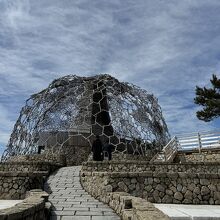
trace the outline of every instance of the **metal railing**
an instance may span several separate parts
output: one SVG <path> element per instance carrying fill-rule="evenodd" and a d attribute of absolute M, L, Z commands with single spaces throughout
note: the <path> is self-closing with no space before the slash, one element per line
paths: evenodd
<path fill-rule="evenodd" d="M 165 157 L 165 161 L 172 161 L 176 155 L 176 154 L 178 150 L 178 145 L 179 147 L 178 141 L 176 136 L 174 136 L 170 141 L 163 149 L 164 157 Z"/>
<path fill-rule="evenodd" d="M 178 144 L 178 151 L 197 151 L 201 152 L 203 150 L 215 150 L 220 149 L 220 131 L 212 131 L 208 132 L 202 132 L 187 134 L 183 135 L 179 135 L 177 136 Z"/>
<path fill-rule="evenodd" d="M 151 159 L 151 161 L 157 161 L 172 162 L 178 152 L 200 152 L 210 150 L 220 150 L 220 131 L 212 131 L 208 132 L 201 132 L 195 133 L 197 132 L 174 136 L 162 150 Z"/>
<path fill-rule="evenodd" d="M 152 158 L 151 161 L 156 161 L 171 162 L 173 160 L 177 153 L 178 149 L 178 141 L 176 137 L 177 136 L 174 136 L 163 149 Z"/>

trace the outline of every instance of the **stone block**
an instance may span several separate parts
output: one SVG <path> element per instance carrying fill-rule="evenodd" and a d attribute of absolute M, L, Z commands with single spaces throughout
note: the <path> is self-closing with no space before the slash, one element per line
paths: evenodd
<path fill-rule="evenodd" d="M 174 194 L 174 198 L 179 201 L 182 201 L 183 197 L 182 193 L 181 192 L 177 192 Z"/>

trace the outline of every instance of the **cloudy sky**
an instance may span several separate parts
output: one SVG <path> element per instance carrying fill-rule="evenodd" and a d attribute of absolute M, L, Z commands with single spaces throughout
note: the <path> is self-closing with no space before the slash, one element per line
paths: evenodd
<path fill-rule="evenodd" d="M 38 92 L 47 86 L 54 79 L 69 74 L 74 74 L 86 76 L 102 73 L 108 73 L 122 81 L 127 81 L 137 85 L 156 95 L 158 98 L 171 134 L 203 130 L 212 130 L 220 127 L 220 120 L 215 120 L 209 124 L 198 120 L 194 113 L 200 108 L 194 105 L 193 101 L 196 85 L 203 86 L 209 86 L 209 80 L 213 72 L 220 76 L 220 0 L 214 0 L 165 0 L 55 0 L 0 0 L 0 146 L 5 144 L 22 107 L 26 99 L 33 93 Z"/>

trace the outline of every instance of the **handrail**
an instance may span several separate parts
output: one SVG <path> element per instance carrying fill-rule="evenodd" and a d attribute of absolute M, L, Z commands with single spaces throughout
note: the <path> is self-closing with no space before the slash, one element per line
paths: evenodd
<path fill-rule="evenodd" d="M 196 136 L 195 133 L 191 134 L 193 133 L 183 136 L 185 135 L 177 136 L 177 138 L 179 143 L 178 147 L 178 151 L 185 151 L 189 150 L 197 151 L 201 152 L 204 149 L 209 150 L 219 148 L 220 150 L 220 132 L 215 131 L 213 132 L 198 132 Z"/>
<path fill-rule="evenodd" d="M 152 161 L 160 160 L 161 158 L 159 157 L 162 157 L 162 160 L 165 161 L 169 161 L 173 160 L 177 152 L 178 142 L 176 137 L 174 136 L 162 150 L 162 151 L 155 155 L 151 160 Z"/>
<path fill-rule="evenodd" d="M 192 132 L 190 133 L 179 133 L 175 134 L 175 136 L 180 137 L 187 137 L 191 135 L 192 135 L 196 136 L 198 133 L 199 132 Z M 220 130 L 213 130 L 211 131 L 200 131 L 199 133 L 205 135 L 214 134 L 220 134 Z"/>
<path fill-rule="evenodd" d="M 169 162 L 173 160 L 175 157 L 178 151 L 181 151 L 200 152 L 203 150 L 220 150 L 220 131 L 214 131 L 212 132 L 208 132 L 188 133 L 187 135 L 175 136 L 170 140 L 162 150 L 151 159 L 151 161 L 165 161 Z"/>
<path fill-rule="evenodd" d="M 176 136 L 174 136 L 167 144 L 163 149 L 164 150 L 169 147 L 171 143 L 175 140 L 176 140 Z"/>
<path fill-rule="evenodd" d="M 174 136 L 163 149 L 164 156 L 165 161 L 171 161 L 175 156 L 177 152 L 178 145 L 178 141 L 176 137 L 177 136 Z"/>

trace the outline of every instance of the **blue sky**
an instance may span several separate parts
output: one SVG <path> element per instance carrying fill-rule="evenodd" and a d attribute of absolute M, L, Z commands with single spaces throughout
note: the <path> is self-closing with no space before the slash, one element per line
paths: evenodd
<path fill-rule="evenodd" d="M 220 124 L 219 119 L 209 123 L 202 122 L 196 118 L 195 113 L 199 108 L 193 104 L 195 85 L 208 86 L 210 78 L 213 72 L 220 76 L 220 0 L 188 0 L 176 1 L 168 0 L 164 1 L 156 0 L 70 0 L 0 0 L 0 146 L 5 144 L 22 107 L 29 96 L 45 88 L 54 79 L 69 74 L 74 74 L 86 76 L 102 73 L 108 73 L 122 81 L 127 81 L 143 88 L 158 97 L 171 134 L 182 132 L 188 132 L 202 130 L 212 130 L 218 128 Z"/>

